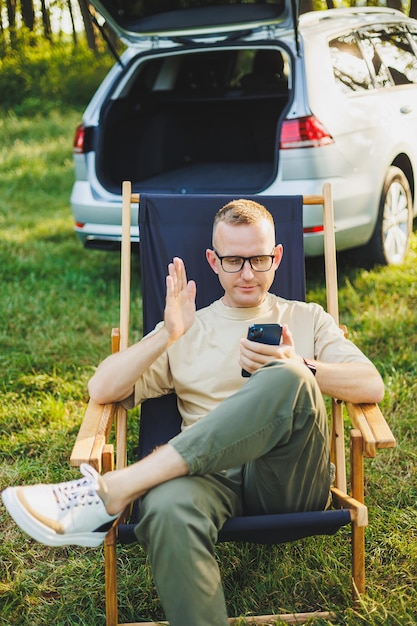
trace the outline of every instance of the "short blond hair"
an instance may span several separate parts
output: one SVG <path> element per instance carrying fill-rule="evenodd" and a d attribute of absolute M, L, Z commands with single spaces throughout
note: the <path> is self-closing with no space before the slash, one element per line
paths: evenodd
<path fill-rule="evenodd" d="M 238 200 L 233 200 L 225 205 L 216 213 L 213 224 L 213 234 L 216 229 L 217 225 L 222 222 L 234 225 L 245 224 L 253 224 L 265 219 L 274 227 L 274 221 L 272 215 L 264 206 L 257 202 L 246 199 L 236 199 Z"/>

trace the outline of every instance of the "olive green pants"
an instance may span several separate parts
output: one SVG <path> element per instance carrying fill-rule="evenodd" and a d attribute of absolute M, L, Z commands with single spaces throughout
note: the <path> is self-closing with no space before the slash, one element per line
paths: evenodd
<path fill-rule="evenodd" d="M 137 539 L 146 545 L 158 594 L 171 626 L 224 626 L 228 625 L 224 595 L 214 551 L 218 531 L 229 517 L 244 514 L 274 513 L 324 509 L 328 498 L 330 482 L 327 416 L 322 397 L 313 375 L 305 365 L 294 361 L 279 361 L 257 371 L 239 391 L 194 425 L 170 441 L 189 466 L 190 474 L 164 483 L 148 492 L 141 503 L 141 519 L 136 529 Z"/>

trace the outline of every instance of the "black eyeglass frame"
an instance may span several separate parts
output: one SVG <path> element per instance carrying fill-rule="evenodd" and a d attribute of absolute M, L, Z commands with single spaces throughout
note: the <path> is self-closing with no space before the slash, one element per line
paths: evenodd
<path fill-rule="evenodd" d="M 248 257 L 244 257 L 237 255 L 228 255 L 220 256 L 217 251 L 213 247 L 213 251 L 219 260 L 222 268 L 226 273 L 236 273 L 241 272 L 243 268 L 246 261 L 248 261 L 252 270 L 261 273 L 269 271 L 272 267 L 275 256 L 275 254 L 266 255 L 262 254 L 255 255 Z M 261 257 L 269 257 L 271 260 L 270 266 L 266 269 L 262 270 L 259 270 L 253 267 L 252 263 L 252 259 L 258 258 Z M 241 259 L 242 263 L 239 269 L 234 270 L 230 271 L 231 270 L 226 270 L 223 266 L 223 259 L 230 258 Z"/>

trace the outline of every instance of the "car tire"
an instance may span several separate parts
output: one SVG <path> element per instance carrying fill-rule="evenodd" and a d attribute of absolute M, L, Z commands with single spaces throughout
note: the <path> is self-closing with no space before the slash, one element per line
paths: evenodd
<path fill-rule="evenodd" d="M 403 262 L 408 251 L 413 224 L 412 209 L 412 196 L 408 181 L 402 170 L 392 165 L 388 170 L 384 183 L 379 206 L 378 216 L 373 235 L 368 243 L 364 248 L 366 262 L 371 266 L 376 265 L 397 265 Z"/>

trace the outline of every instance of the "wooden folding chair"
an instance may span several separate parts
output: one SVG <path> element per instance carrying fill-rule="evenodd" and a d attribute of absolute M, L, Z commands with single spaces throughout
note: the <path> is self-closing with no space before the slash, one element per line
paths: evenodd
<path fill-rule="evenodd" d="M 162 317 L 165 298 L 165 276 L 167 264 L 175 254 L 185 259 L 188 277 L 197 279 L 198 307 L 204 306 L 222 294 L 217 280 L 205 262 L 204 249 L 211 246 L 211 225 L 214 214 L 229 198 L 221 196 L 152 196 L 132 194 L 130 182 L 123 184 L 123 228 L 121 260 L 120 328 L 112 330 L 112 351 L 123 350 L 128 346 L 131 253 L 130 230 L 132 205 L 140 205 L 140 246 L 144 319 L 144 332 L 148 332 Z M 331 509 L 321 512 L 231 518 L 220 531 L 219 541 L 242 541 L 277 544 L 316 534 L 334 534 L 342 525 L 351 524 L 352 570 L 353 597 L 356 601 L 365 590 L 365 563 L 364 530 L 367 523 L 367 508 L 364 503 L 364 457 L 375 457 L 377 449 L 394 447 L 396 441 L 377 405 L 345 403 L 353 426 L 350 435 L 350 494 L 347 490 L 343 405 L 332 399 L 331 417 L 331 459 L 336 468 L 336 478 L 332 488 L 333 504 Z M 325 184 L 322 195 L 273 198 L 254 196 L 270 210 L 279 226 L 279 241 L 284 243 L 284 257 L 272 289 L 287 298 L 305 299 L 302 215 L 302 205 L 322 205 L 323 212 L 327 309 L 338 324 L 337 274 L 331 185 Z M 126 466 L 127 417 L 125 409 L 119 404 L 99 405 L 90 399 L 71 457 L 71 465 L 75 467 L 86 461 L 102 472 Z M 141 407 L 139 457 L 179 432 L 180 422 L 174 395 L 147 401 Z M 107 626 L 118 626 L 116 544 L 136 541 L 133 530 L 137 520 L 137 502 L 134 507 L 124 512 L 112 527 L 105 542 L 106 606 Z M 300 613 L 295 615 L 253 616 L 247 618 L 248 624 L 271 624 L 279 617 L 288 623 L 303 624 L 311 617 L 312 613 Z M 116 448 L 108 442 L 113 422 L 115 426 Z M 331 619 L 331 612 L 313 613 Z M 145 625 L 154 622 L 136 622 Z M 294 278 L 294 267 L 298 276 Z"/>

